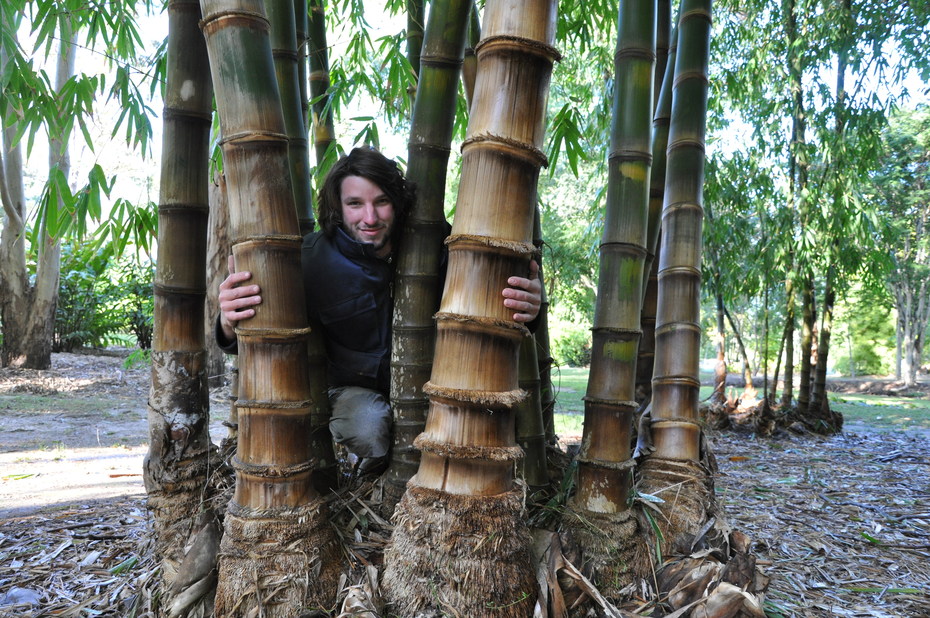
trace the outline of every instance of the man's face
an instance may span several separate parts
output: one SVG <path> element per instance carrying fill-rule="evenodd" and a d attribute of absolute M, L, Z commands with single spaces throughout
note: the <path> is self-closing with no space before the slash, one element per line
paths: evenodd
<path fill-rule="evenodd" d="M 380 187 L 367 179 L 359 176 L 348 176 L 342 180 L 340 191 L 343 222 L 343 229 L 354 239 L 361 243 L 372 245 L 378 257 L 387 257 L 391 251 L 390 238 L 394 222 L 394 207 L 390 199 Z"/>

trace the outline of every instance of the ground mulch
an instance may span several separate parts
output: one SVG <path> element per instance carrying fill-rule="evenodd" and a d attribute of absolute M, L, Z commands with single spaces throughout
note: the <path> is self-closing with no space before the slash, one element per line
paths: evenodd
<path fill-rule="evenodd" d="M 709 435 L 720 470 L 715 485 L 732 527 L 752 537 L 752 549 L 770 582 L 765 604 L 769 616 L 930 617 L 930 453 L 925 434 L 858 430 L 828 437 L 782 431 L 773 438 L 758 438 L 746 433 L 712 431 Z M 144 616 L 151 603 L 158 575 L 149 536 L 149 518 L 143 497 L 122 496 L 101 501 L 54 506 L 0 520 L 0 617 L 102 616 L 107 617 Z M 377 516 L 361 495 L 348 498 L 340 519 L 346 543 L 360 543 L 346 553 L 363 559 L 376 551 L 371 542 L 383 543 L 387 523 L 371 524 Z M 126 384 L 132 395 L 143 396 L 147 389 L 106 363 L 92 363 L 106 372 L 105 384 L 82 384 L 80 389 L 117 398 L 120 384 Z M 22 372 L 0 373 L 0 385 L 27 391 L 31 375 Z M 54 380 L 47 380 L 41 387 L 60 393 L 69 376 L 60 366 Z M 66 358 L 75 367 L 84 359 Z M 3 474 L 0 470 L 0 483 L 10 484 Z"/>

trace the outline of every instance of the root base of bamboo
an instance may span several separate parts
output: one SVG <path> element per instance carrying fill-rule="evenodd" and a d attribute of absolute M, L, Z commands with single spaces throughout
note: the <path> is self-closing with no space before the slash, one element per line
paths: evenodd
<path fill-rule="evenodd" d="M 464 496 L 411 486 L 397 506 L 394 515 L 394 533 L 385 553 L 386 568 L 383 583 L 393 613 L 402 616 L 428 615 L 497 616 L 505 618 L 524 618 L 532 614 L 538 592 L 530 549 L 530 539 L 523 517 L 523 494 L 517 490 L 495 496 Z"/>

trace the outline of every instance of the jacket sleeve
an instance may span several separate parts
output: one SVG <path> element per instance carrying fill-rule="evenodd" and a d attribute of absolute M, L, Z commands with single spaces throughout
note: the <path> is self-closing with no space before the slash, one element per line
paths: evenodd
<path fill-rule="evenodd" d="M 238 353 L 238 346 L 237 339 L 228 340 L 225 336 L 220 321 L 220 316 L 217 315 L 214 332 L 215 332 L 215 340 L 219 348 L 224 352 L 228 354 L 237 355 Z"/>

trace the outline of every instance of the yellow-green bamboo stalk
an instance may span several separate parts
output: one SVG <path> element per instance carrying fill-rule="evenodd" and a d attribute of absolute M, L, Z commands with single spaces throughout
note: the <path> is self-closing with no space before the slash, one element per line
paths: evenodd
<path fill-rule="evenodd" d="M 420 59 L 420 74 L 408 145 L 408 163 L 407 178 L 417 186 L 417 201 L 407 217 L 396 259 L 393 324 L 392 328 L 391 399 L 394 418 L 394 433 L 390 464 L 387 471 L 383 508 L 389 514 L 405 491 L 407 481 L 416 473 L 420 455 L 413 445 L 414 439 L 424 430 L 429 404 L 428 398 L 422 389 L 431 374 L 435 342 L 435 324 L 432 317 L 439 305 L 442 245 L 448 231 L 444 213 L 445 186 L 468 13 L 471 3 L 467 0 L 436 0 L 431 11 Z"/>
<path fill-rule="evenodd" d="M 209 566 L 202 572 L 181 571 L 187 553 L 186 546 L 193 536 L 206 527 L 205 535 L 219 532 L 211 501 L 217 489 L 210 482 L 211 474 L 221 466 L 209 434 L 209 408 L 203 316 L 206 291 L 206 256 L 209 179 L 208 175 L 213 92 L 203 36 L 198 27 L 200 8 L 197 1 L 173 0 L 167 6 L 169 26 L 159 208 L 158 264 L 154 288 L 154 332 L 151 357 L 151 387 L 148 405 L 149 445 L 143 468 L 148 507 L 152 515 L 166 604 L 189 585 L 207 583 L 202 593 L 189 600 L 192 605 L 205 595 L 211 598 L 215 587 L 208 583 L 216 563 L 215 547 L 203 553 L 201 563 Z M 198 545 L 190 550 L 196 554 L 206 548 Z"/>
<path fill-rule="evenodd" d="M 275 69 L 288 141 L 288 155 L 290 166 L 290 177 L 297 211 L 300 233 L 304 235 L 312 231 L 314 226 L 307 132 L 304 120 L 304 108 L 301 90 L 296 17 L 294 3 L 274 1 L 266 3 L 267 16 L 271 25 L 270 36 Z"/>
<path fill-rule="evenodd" d="M 325 173 L 337 158 L 337 153 L 334 149 L 336 142 L 332 110 L 328 105 L 328 91 L 330 82 L 325 13 L 323 0 L 309 0 L 310 7 L 309 22 L 309 59 L 310 71 L 309 75 L 311 107 L 311 127 L 316 157 L 317 173 Z"/>
<path fill-rule="evenodd" d="M 713 497 L 711 476 L 699 465 L 701 429 L 698 418 L 700 327 L 700 298 L 703 208 L 704 152 L 708 83 L 707 74 L 711 25 L 710 0 L 683 0 L 680 12 L 678 50 L 676 61 L 660 251 L 655 364 L 653 387 L 651 435 L 656 451 L 641 465 L 641 486 L 644 493 L 657 494 L 667 501 L 661 505 L 664 516 L 656 522 L 663 530 L 666 550 L 683 533 L 695 533 L 704 522 Z"/>
<path fill-rule="evenodd" d="M 452 608 L 463 615 L 489 615 L 489 601 L 496 616 L 525 617 L 532 613 L 537 589 L 529 552 L 528 532 L 522 516 L 523 497 L 513 478 L 514 463 L 523 451 L 515 444 L 512 405 L 526 395 L 518 389 L 517 359 L 519 344 L 527 332 L 503 305 L 501 293 L 513 273 L 528 272 L 528 263 L 535 250 L 531 241 L 539 168 L 546 160 L 541 150 L 549 80 L 557 52 L 552 46 L 555 33 L 555 3 L 549 0 L 491 1 L 485 9 L 484 38 L 477 50 L 479 66 L 475 95 L 463 155 L 462 175 L 449 251 L 449 269 L 437 322 L 436 355 L 429 384 L 424 389 L 431 398 L 426 428 L 415 442 L 421 450 L 421 463 L 396 511 L 393 536 L 385 555 L 385 589 L 401 616 Z"/>
<path fill-rule="evenodd" d="M 579 458 L 577 491 L 570 502 L 562 525 L 570 526 L 602 590 L 607 596 L 616 596 L 644 567 L 636 519 L 628 509 L 632 478 L 631 441 L 633 416 L 638 406 L 635 400 L 635 383 L 643 289 L 652 147 L 653 77 L 655 58 L 655 0 L 622 0 L 619 9 L 611 144 L 608 162 L 607 208 L 600 249 L 600 269 L 593 327 L 592 357 L 585 403 L 585 423 Z"/>
<path fill-rule="evenodd" d="M 300 236 L 290 183 L 285 130 L 274 74 L 268 23 L 260 0 L 202 0 L 203 27 L 214 81 L 228 191 L 231 235 L 237 270 L 251 271 L 253 281 L 261 287 L 263 300 L 254 317 L 238 323 L 236 330 L 240 358 L 239 415 L 239 443 L 233 465 L 236 470 L 236 489 L 226 515 L 219 568 L 216 615 L 245 615 L 257 611 L 268 617 L 293 616 L 310 603 L 329 605 L 335 593 L 338 552 L 324 502 L 313 487 L 309 413 L 311 404 L 306 351 L 307 320 L 300 265 Z"/>

